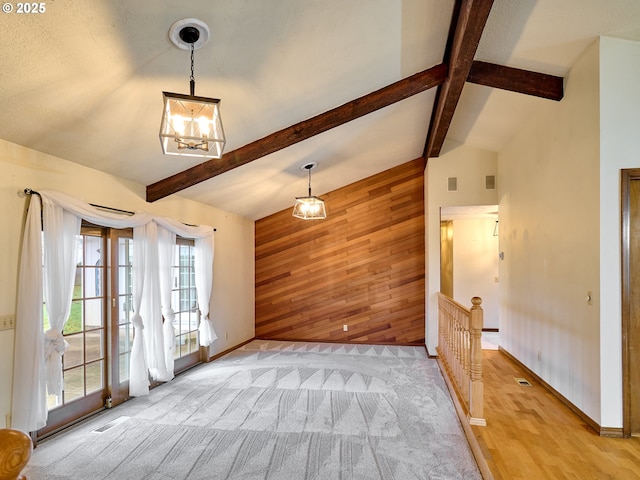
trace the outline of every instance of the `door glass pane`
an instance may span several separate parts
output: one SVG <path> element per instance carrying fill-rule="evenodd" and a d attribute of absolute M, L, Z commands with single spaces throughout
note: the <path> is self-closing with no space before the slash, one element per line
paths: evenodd
<path fill-rule="evenodd" d="M 84 365 L 64 371 L 64 404 L 80 398 L 84 396 Z"/>
<path fill-rule="evenodd" d="M 133 342 L 134 329 L 131 323 L 131 319 L 133 315 L 132 276 L 133 254 L 133 238 L 118 237 L 118 281 L 117 285 L 118 311 L 118 371 L 120 384 L 129 380 L 129 375 L 130 355 Z"/>
<path fill-rule="evenodd" d="M 129 380 L 130 362 L 130 354 L 128 353 L 119 355 L 119 379 L 121 383 Z"/>
<path fill-rule="evenodd" d="M 101 328 L 103 325 L 103 298 L 96 298 L 94 299 L 86 299 L 84 302 L 84 321 L 86 330 L 97 328 Z"/>
<path fill-rule="evenodd" d="M 73 300 L 71 304 L 70 313 L 68 318 L 63 328 L 63 333 L 64 335 L 80 332 L 83 330 L 83 304 L 82 300 Z"/>
<path fill-rule="evenodd" d="M 65 338 L 69 345 L 69 349 L 65 351 L 64 358 L 64 363 L 67 368 L 75 367 L 83 363 L 84 355 L 84 337 L 81 332 L 80 334 L 68 335 Z"/>
<path fill-rule="evenodd" d="M 98 360 L 104 358 L 104 352 L 103 350 L 105 342 L 103 337 L 104 333 L 102 330 L 96 330 L 92 331 L 87 331 L 85 334 L 85 343 L 86 341 L 85 350 L 85 361 L 90 362 Z"/>
<path fill-rule="evenodd" d="M 86 394 L 101 390 L 104 386 L 103 380 L 104 378 L 104 362 L 105 361 L 102 360 L 92 363 L 86 365 L 85 369 L 86 383 Z"/>

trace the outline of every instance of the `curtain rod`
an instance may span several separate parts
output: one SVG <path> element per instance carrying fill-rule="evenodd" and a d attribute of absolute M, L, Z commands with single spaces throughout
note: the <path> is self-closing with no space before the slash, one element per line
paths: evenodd
<path fill-rule="evenodd" d="M 124 214 L 129 215 L 134 215 L 136 212 L 129 211 L 101 205 L 90 203 L 91 206 L 97 208 Z M 41 197 L 40 193 L 28 187 L 24 189 L 24 195 L 30 195 L 35 194 Z M 184 224 L 188 226 L 196 227 L 198 225 Z M 214 233 L 218 229 L 213 228 Z"/>

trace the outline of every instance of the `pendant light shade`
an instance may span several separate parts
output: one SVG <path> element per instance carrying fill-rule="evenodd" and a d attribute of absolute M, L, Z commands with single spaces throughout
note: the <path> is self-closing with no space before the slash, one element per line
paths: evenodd
<path fill-rule="evenodd" d="M 209 28 L 202 22 L 195 19 L 185 19 L 174 23 L 169 32 L 170 39 L 179 49 L 189 49 L 191 53 L 190 95 L 163 92 L 164 105 L 159 135 L 164 155 L 173 155 L 213 158 L 221 158 L 225 144 L 225 137 L 220 114 L 220 99 L 195 96 L 194 57 L 194 49 L 203 46 L 209 38 Z"/>
<path fill-rule="evenodd" d="M 309 163 L 301 167 L 301 168 L 308 171 L 308 196 L 302 197 L 297 197 L 294 205 L 293 214 L 294 217 L 306 220 L 326 219 L 326 211 L 324 201 L 317 197 L 311 195 L 311 170 L 318 165 L 315 163 Z"/>
<path fill-rule="evenodd" d="M 163 92 L 164 106 L 160 132 L 160 138 L 164 154 L 213 158 L 221 158 L 225 143 L 225 138 L 219 111 L 220 100 L 217 99 Z"/>

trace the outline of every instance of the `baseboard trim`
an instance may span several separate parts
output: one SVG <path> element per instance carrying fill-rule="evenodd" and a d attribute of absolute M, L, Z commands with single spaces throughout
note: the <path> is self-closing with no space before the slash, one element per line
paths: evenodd
<path fill-rule="evenodd" d="M 424 347 L 428 358 L 433 359 L 437 359 L 438 357 L 438 355 L 436 354 L 430 354 L 429 350 L 426 344 L 425 343 Z"/>
<path fill-rule="evenodd" d="M 624 438 L 624 435 L 623 428 L 607 427 L 600 427 L 600 436 L 604 437 L 617 438 Z"/>
<path fill-rule="evenodd" d="M 284 342 L 309 343 L 327 343 L 353 345 L 370 345 L 393 346 L 407 346 L 418 347 L 425 346 L 424 339 L 422 339 L 416 342 L 357 342 L 341 340 L 323 339 L 300 339 L 280 338 L 258 337 L 254 337 L 255 340 L 273 341 Z"/>
<path fill-rule="evenodd" d="M 208 357 L 205 363 L 208 363 L 217 359 L 251 342 L 257 338 L 253 337 L 237 345 L 212 356 Z"/>
<path fill-rule="evenodd" d="M 499 346 L 499 350 L 520 367 L 538 383 L 544 387 L 598 434 L 599 435 L 604 437 L 623 438 L 623 429 L 621 428 L 603 427 L 585 413 L 569 400 L 560 393 L 514 356 L 501 346 Z"/>

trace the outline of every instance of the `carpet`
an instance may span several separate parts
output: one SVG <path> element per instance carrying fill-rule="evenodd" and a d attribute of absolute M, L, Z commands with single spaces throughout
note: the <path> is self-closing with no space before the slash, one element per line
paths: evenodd
<path fill-rule="evenodd" d="M 427 358 L 424 348 L 264 341 L 255 340 L 215 361 L 198 367 L 151 391 L 150 395 L 133 399 L 39 444 L 24 472 L 29 480 L 98 479 L 190 479 L 294 480 L 367 479 L 481 479 L 480 474 L 435 360 Z"/>

